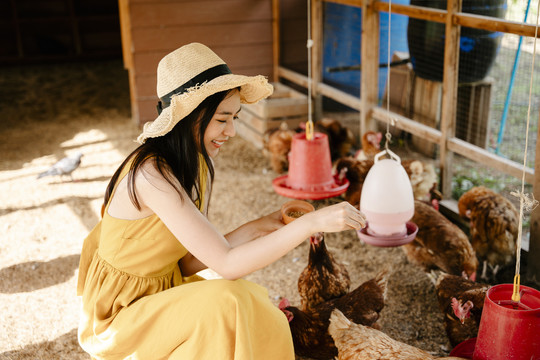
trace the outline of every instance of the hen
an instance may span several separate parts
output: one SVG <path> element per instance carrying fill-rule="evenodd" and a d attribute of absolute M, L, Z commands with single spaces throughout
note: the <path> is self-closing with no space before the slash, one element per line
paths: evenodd
<path fill-rule="evenodd" d="M 314 127 L 314 131 L 326 134 L 328 138 L 331 158 L 332 162 L 341 157 L 346 156 L 352 153 L 352 149 L 355 144 L 355 139 L 354 135 L 350 129 L 343 125 L 337 120 L 329 118 L 323 118 L 316 122 Z"/>
<path fill-rule="evenodd" d="M 366 131 L 363 135 L 361 139 L 361 149 L 356 152 L 355 157 L 358 160 L 368 160 L 366 159 L 372 160 L 376 154 L 380 152 L 380 143 L 382 139 L 382 132 Z"/>
<path fill-rule="evenodd" d="M 282 122 L 279 128 L 270 129 L 264 134 L 263 141 L 263 152 L 266 157 L 269 158 L 272 169 L 277 173 L 280 174 L 288 170 L 288 155 L 290 151 L 292 139 L 296 132 L 287 128 L 289 127 L 286 122 Z"/>
<path fill-rule="evenodd" d="M 338 350 L 338 360 L 363 360 L 367 359 L 380 360 L 416 360 L 449 359 L 462 359 L 455 357 L 435 357 L 423 350 L 396 340 L 379 330 L 351 321 L 338 309 L 334 309 L 330 317 L 328 330 Z"/>
<path fill-rule="evenodd" d="M 441 270 L 447 273 L 458 275 L 466 274 L 466 276 L 475 279 L 478 262 L 475 252 L 471 245 L 467 236 L 460 228 L 449 220 L 432 206 L 421 201 L 415 200 L 414 204 L 415 208 L 412 220 L 418 227 L 418 233 L 413 241 L 402 246 L 402 248 L 410 262 L 422 268 L 428 273 L 433 270 Z"/>
<path fill-rule="evenodd" d="M 376 323 L 385 304 L 388 277 L 390 272 L 389 267 L 379 273 L 372 279 L 365 282 L 349 293 L 338 298 L 321 303 L 310 309 L 303 311 L 296 307 L 290 305 L 287 299 L 282 300 L 279 307 L 288 318 L 294 345 L 295 353 L 299 356 L 325 360 L 334 358 L 337 354 L 337 349 L 328 332 L 329 319 L 332 311 L 337 308 L 356 322 L 368 326 L 379 326 Z"/>
<path fill-rule="evenodd" d="M 307 265 L 298 278 L 298 290 L 300 295 L 302 310 L 307 310 L 325 301 L 345 295 L 349 291 L 350 285 L 350 277 L 345 265 L 336 262 L 333 256 L 328 250 L 325 243 L 323 233 L 317 233 L 310 237 L 310 247 Z"/>
<path fill-rule="evenodd" d="M 519 216 L 518 212 L 512 203 L 503 196 L 483 186 L 478 186 L 471 189 L 462 195 L 458 202 L 458 208 L 460 216 L 470 221 L 470 241 L 475 251 L 478 258 L 483 264 L 481 278 L 487 281 L 489 278 L 487 272 L 488 266 L 491 271 L 491 276 L 495 277 L 499 268 L 510 263 L 514 257 L 516 249 L 516 241 L 518 233 L 518 226 Z"/>
<path fill-rule="evenodd" d="M 373 160 L 358 160 L 352 157 L 341 157 L 336 163 L 336 172 L 342 176 L 345 176 L 349 182 L 349 186 L 343 196 L 345 200 L 355 206 L 359 204 L 363 185 L 365 179 L 374 162 Z"/>
<path fill-rule="evenodd" d="M 440 273 L 436 283 L 436 290 L 439 306 L 444 315 L 445 330 L 452 346 L 453 347 L 470 338 L 476 337 L 477 335 L 486 293 L 490 286 L 488 284 L 478 283 L 464 277 L 444 273 Z"/>

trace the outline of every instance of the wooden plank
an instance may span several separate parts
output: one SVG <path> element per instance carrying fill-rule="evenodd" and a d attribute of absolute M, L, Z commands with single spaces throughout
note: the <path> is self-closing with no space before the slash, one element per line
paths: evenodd
<path fill-rule="evenodd" d="M 278 82 L 278 76 L 279 56 L 280 52 L 279 51 L 280 46 L 279 19 L 280 19 L 279 14 L 279 0 L 272 0 L 272 32 L 273 36 L 272 57 L 272 62 L 273 68 L 271 81 Z"/>
<path fill-rule="evenodd" d="M 313 44 L 312 53 L 312 76 L 314 84 L 323 83 L 323 28 L 324 24 L 323 17 L 323 4 L 322 0 L 311 0 L 312 6 L 311 5 L 312 15 L 312 25 L 311 27 Z M 321 94 L 318 94 L 318 90 L 316 86 L 312 87 L 313 103 L 313 110 L 312 121 L 316 121 L 323 117 L 323 99 Z"/>
<path fill-rule="evenodd" d="M 388 111 L 380 107 L 375 107 L 372 112 L 373 118 L 384 123 L 390 123 L 397 128 L 422 138 L 432 143 L 440 143 L 442 140 L 441 132 L 438 130 L 426 125 L 424 125 L 406 117 L 400 115 L 394 112 Z"/>
<path fill-rule="evenodd" d="M 440 183 L 441 191 L 446 198 L 450 197 L 452 192 L 452 163 L 453 153 L 447 149 L 447 143 L 445 139 L 453 138 L 455 133 L 455 124 L 457 101 L 458 74 L 460 46 L 460 27 L 453 24 L 452 19 L 453 14 L 460 11 L 461 0 L 447 0 L 447 13 L 445 35 L 444 68 L 442 91 L 442 110 L 441 123 L 440 127 L 443 140 L 439 143 L 440 157 Z"/>
<path fill-rule="evenodd" d="M 540 261 L 536 260 L 540 258 L 540 207 L 538 207 L 532 211 L 530 217 L 530 228 L 529 249 L 527 267 L 527 274 L 526 272 L 527 279 L 535 283 L 540 287 Z M 532 182 L 533 186 L 533 195 L 535 199 L 540 199 L 540 172 L 535 172 L 535 174 Z M 534 168 L 540 168 L 540 142 L 536 142 L 535 164 Z M 537 139 L 540 138 L 540 126 L 537 126 Z M 540 116 L 539 114 L 538 124 L 540 123 Z"/>
<path fill-rule="evenodd" d="M 484 165 L 490 168 L 495 169 L 521 180 L 524 165 L 496 155 L 484 149 L 457 138 L 452 138 L 447 141 L 449 151 L 459 154 L 473 161 Z M 534 169 L 530 168 L 526 168 L 525 173 L 525 180 L 529 183 L 534 183 Z"/>
<path fill-rule="evenodd" d="M 275 93 L 269 97 L 254 104 L 245 104 L 242 106 L 260 118 L 277 118 L 306 115 L 308 112 L 308 103 L 307 96 L 291 88 L 279 83 L 274 83 Z"/>
<path fill-rule="evenodd" d="M 242 122 L 235 122 L 235 129 L 237 134 L 255 146 L 256 148 L 261 149 L 263 148 L 263 135 L 253 129 L 248 125 Z"/>
<path fill-rule="evenodd" d="M 232 18 L 236 22 L 245 22 L 272 21 L 271 0 L 261 1 L 237 0 L 216 0 L 205 3 L 203 7 L 199 1 L 187 2 L 169 2 L 159 1 L 144 3 L 136 3 L 132 5 L 131 16 L 133 24 L 140 24 L 146 27 L 160 27 L 184 25 L 194 25 L 224 23 L 230 23 Z"/>
<path fill-rule="evenodd" d="M 365 0 L 362 9 L 361 57 L 362 61 L 361 90 L 360 132 L 359 137 L 369 130 L 376 130 L 376 124 L 370 118 L 371 110 L 377 105 L 378 97 L 379 50 L 380 43 L 379 34 L 380 23 L 379 16 L 379 12 L 375 9 L 374 0 Z"/>
<path fill-rule="evenodd" d="M 523 23 L 505 20 L 498 18 L 480 15 L 465 13 L 458 13 L 453 15 L 453 22 L 455 25 L 459 25 L 467 27 L 481 29 L 490 31 L 507 33 L 530 37 L 534 38 L 536 36 L 540 37 L 540 33 L 535 35 L 536 30 L 535 26 Z"/>
<path fill-rule="evenodd" d="M 122 46 L 122 52 L 123 56 L 124 68 L 129 69 L 133 69 L 133 55 L 131 51 L 131 45 L 132 41 L 131 32 L 130 11 L 129 4 L 129 0 L 118 0 L 119 6 L 119 14 L 121 34 Z"/>
<path fill-rule="evenodd" d="M 183 26 L 173 26 L 161 28 L 137 28 L 132 30 L 133 44 L 133 51 L 137 52 L 156 51 L 167 49 L 176 49 L 179 45 L 180 38 L 183 44 L 194 42 L 200 42 L 208 46 L 213 49 L 224 44 L 231 46 L 251 44 L 267 44 L 271 47 L 272 41 L 271 20 L 266 22 L 244 23 L 218 24 Z"/>
<path fill-rule="evenodd" d="M 245 108 L 245 103 L 243 109 L 239 114 L 239 121 L 247 125 L 251 128 L 256 131 L 260 134 L 264 134 L 268 130 L 280 127 L 280 126 L 284 121 L 286 123 L 289 129 L 295 129 L 299 127 L 300 123 L 307 121 L 307 115 L 299 116 L 279 118 L 272 119 L 266 118 L 261 118 L 256 115 Z"/>

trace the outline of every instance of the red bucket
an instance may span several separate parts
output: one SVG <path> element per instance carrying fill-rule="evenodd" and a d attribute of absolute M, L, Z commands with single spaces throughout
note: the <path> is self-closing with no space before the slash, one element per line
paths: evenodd
<path fill-rule="evenodd" d="M 515 307 L 511 299 L 513 291 L 513 284 L 499 284 L 490 288 L 486 295 L 475 348 L 473 356 L 473 360 L 523 360 L 540 359 L 540 291 L 526 286 L 520 286 L 521 300 Z"/>
<path fill-rule="evenodd" d="M 295 135 L 292 140 L 289 156 L 289 170 L 286 185 L 292 189 L 296 190 L 317 191 L 332 189 L 335 185 L 335 181 L 332 172 L 332 166 L 328 138 L 326 134 L 315 132 L 312 140 L 306 140 L 306 133 L 300 133 Z"/>

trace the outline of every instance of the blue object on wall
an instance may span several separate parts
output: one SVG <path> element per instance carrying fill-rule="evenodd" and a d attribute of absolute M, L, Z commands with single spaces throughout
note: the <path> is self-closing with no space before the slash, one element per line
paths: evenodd
<path fill-rule="evenodd" d="M 361 8 L 329 2 L 325 2 L 323 38 L 323 82 L 350 94 L 360 96 L 360 79 L 361 71 L 355 70 L 329 72 L 328 68 L 357 65 L 361 63 L 361 42 L 362 12 Z M 396 51 L 408 52 L 407 34 L 408 16 L 392 14 L 390 20 L 391 35 L 390 42 L 391 54 Z M 379 55 L 381 64 L 387 63 L 388 57 L 388 43 L 389 13 L 380 13 L 380 46 Z M 387 79 L 387 67 L 379 68 L 379 98 L 382 98 L 385 88 L 385 83 Z M 393 3 L 408 5 L 410 0 L 392 0 Z"/>

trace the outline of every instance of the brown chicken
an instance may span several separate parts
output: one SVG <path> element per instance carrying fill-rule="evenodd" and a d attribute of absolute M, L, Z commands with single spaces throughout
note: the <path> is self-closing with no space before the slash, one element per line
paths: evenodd
<path fill-rule="evenodd" d="M 459 215 L 470 221 L 470 241 L 478 258 L 483 263 L 481 277 L 484 281 L 493 280 L 500 268 L 512 262 L 515 255 L 519 221 L 519 213 L 511 202 L 503 196 L 483 186 L 478 186 L 471 189 L 461 196 L 458 202 Z M 487 273 L 489 266 L 490 274 Z"/>
<path fill-rule="evenodd" d="M 355 206 L 359 205 L 363 184 L 366 177 L 374 162 L 373 160 L 360 160 L 350 157 L 342 157 L 336 161 L 336 172 L 342 176 L 346 177 L 349 182 L 349 186 L 343 196 L 345 200 Z"/>
<path fill-rule="evenodd" d="M 330 323 L 328 330 L 338 350 L 338 360 L 413 360 L 452 359 L 462 359 L 455 357 L 436 357 L 423 350 L 396 340 L 379 330 L 360 324 L 351 321 L 338 309 L 334 309 L 330 317 Z"/>
<path fill-rule="evenodd" d="M 425 271 L 429 273 L 433 270 L 441 270 L 447 273 L 461 276 L 463 274 L 475 280 L 478 261 L 475 252 L 471 245 L 467 236 L 460 228 L 449 220 L 432 206 L 421 201 L 415 200 L 414 204 L 415 208 L 413 218 L 410 220 L 417 225 L 419 229 L 415 239 L 411 242 L 402 246 L 402 248 L 410 262 L 420 267 Z"/>
<path fill-rule="evenodd" d="M 279 174 L 286 172 L 289 164 L 288 157 L 291 147 L 292 138 L 297 133 L 293 130 L 290 130 L 286 122 L 282 122 L 279 128 L 270 129 L 264 134 L 263 141 L 263 152 L 266 157 L 269 158 L 272 169 Z"/>
<path fill-rule="evenodd" d="M 319 132 L 327 135 L 329 144 L 331 158 L 332 162 L 341 157 L 352 154 L 352 150 L 355 144 L 355 137 L 351 130 L 335 119 L 327 118 L 323 118 L 316 122 L 314 126 L 315 132 Z"/>
<path fill-rule="evenodd" d="M 375 155 L 380 152 L 380 143 L 382 139 L 382 132 L 366 131 L 363 135 L 361 139 L 361 149 L 357 151 L 355 155 L 355 159 L 360 160 L 367 160 L 365 159 L 373 160 Z"/>
<path fill-rule="evenodd" d="M 282 300 L 278 307 L 285 313 L 289 321 L 295 352 L 299 356 L 327 360 L 337 356 L 337 350 L 331 337 L 328 332 L 329 319 L 332 311 L 337 308 L 356 322 L 368 326 L 379 326 L 376 323 L 385 304 L 388 277 L 391 269 L 387 268 L 377 274 L 374 278 L 363 283 L 354 290 L 343 296 L 317 305 L 313 308 L 305 311 L 290 305 L 287 299 Z"/>
<path fill-rule="evenodd" d="M 452 346 L 453 347 L 470 338 L 476 337 L 480 323 L 486 293 L 490 286 L 489 284 L 478 283 L 464 277 L 444 273 L 440 273 L 436 283 L 436 290 L 439 306 L 444 315 L 445 330 Z"/>
<path fill-rule="evenodd" d="M 345 265 L 337 262 L 327 248 L 324 239 L 323 233 L 317 233 L 310 237 L 310 247 L 307 266 L 300 275 L 298 281 L 298 289 L 301 300 L 301 306 L 302 310 L 307 310 L 312 308 L 322 302 L 345 295 L 349 291 L 350 285 L 350 277 Z"/>

